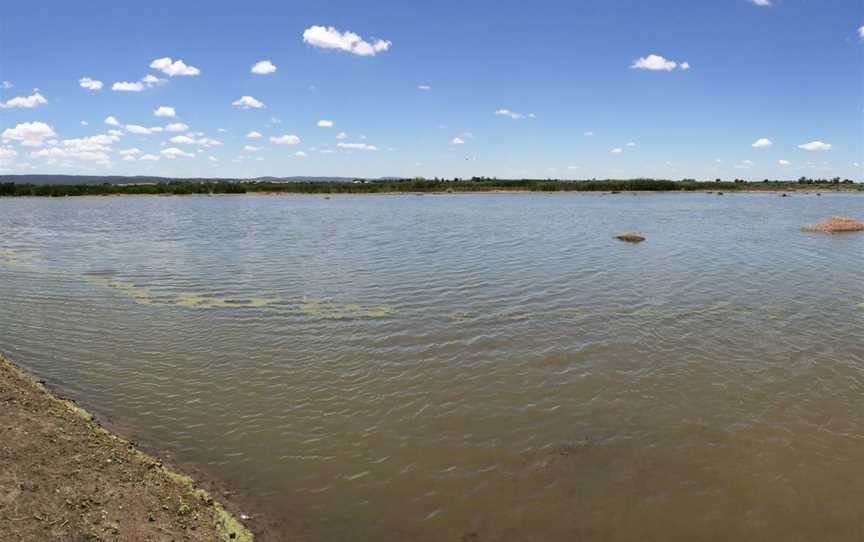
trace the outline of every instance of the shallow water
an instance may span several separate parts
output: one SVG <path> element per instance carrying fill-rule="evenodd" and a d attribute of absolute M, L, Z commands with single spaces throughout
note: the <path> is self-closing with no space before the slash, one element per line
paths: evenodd
<path fill-rule="evenodd" d="M 303 519 L 308 540 L 527 541 L 616 540 L 860 540 L 864 533 L 864 285 L 864 234 L 828 235 L 801 232 L 800 227 L 837 214 L 864 218 L 864 195 L 676 194 L 536 194 L 532 195 L 319 197 L 236 197 L 0 199 L 0 349 L 97 414 L 121 421 L 157 447 L 164 447 L 264 499 L 278 513 Z M 616 232 L 642 230 L 648 241 L 635 246 L 612 239 Z"/>

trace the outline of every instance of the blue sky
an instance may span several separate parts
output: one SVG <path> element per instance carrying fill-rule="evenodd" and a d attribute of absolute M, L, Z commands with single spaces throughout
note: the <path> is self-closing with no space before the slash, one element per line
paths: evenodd
<path fill-rule="evenodd" d="M 846 177 L 861 180 L 864 157 L 862 70 L 864 56 L 864 6 L 860 0 L 729 0 L 511 1 L 263 1 L 243 3 L 214 1 L 70 2 L 32 0 L 4 5 L 0 26 L 0 134 L 0 173 L 133 174 L 254 177 L 264 175 L 560 177 L 748 178 Z M 268 73 L 252 73 L 253 65 L 266 60 L 277 69 Z"/>

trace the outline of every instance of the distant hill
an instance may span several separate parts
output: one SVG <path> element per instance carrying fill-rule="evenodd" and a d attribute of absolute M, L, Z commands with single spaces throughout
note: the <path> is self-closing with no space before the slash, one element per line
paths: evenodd
<path fill-rule="evenodd" d="M 300 176 L 278 177 L 268 176 L 249 179 L 235 178 L 177 178 L 150 176 L 123 176 L 57 175 L 28 175 L 0 175 L 0 183 L 8 183 L 38 185 L 85 185 L 153 183 L 185 182 L 203 180 L 218 182 L 223 181 L 252 182 L 256 181 L 269 182 L 349 182 L 356 179 L 352 177 Z M 397 180 L 402 179 L 395 177 L 383 177 L 374 180 Z"/>

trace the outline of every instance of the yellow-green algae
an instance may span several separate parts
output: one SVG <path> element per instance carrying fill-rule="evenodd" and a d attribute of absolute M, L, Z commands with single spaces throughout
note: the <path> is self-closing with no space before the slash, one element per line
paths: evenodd
<path fill-rule="evenodd" d="M 396 309 L 389 305 L 375 305 L 367 306 L 355 303 L 344 304 L 328 300 L 305 300 L 299 307 L 301 312 L 305 315 L 323 319 L 343 320 L 350 319 L 379 318 L 384 318 L 396 314 Z"/>
<path fill-rule="evenodd" d="M 220 503 L 212 498 L 208 492 L 197 487 L 192 478 L 167 468 L 159 459 L 149 455 L 136 448 L 125 439 L 107 430 L 96 422 L 93 415 L 72 401 L 60 398 L 53 394 L 43 383 L 0 354 L 0 363 L 4 363 L 47 396 L 52 401 L 58 404 L 90 424 L 91 431 L 107 435 L 111 438 L 123 442 L 143 462 L 161 470 L 167 477 L 186 487 L 196 496 L 204 502 L 210 504 L 211 520 L 223 542 L 254 542 L 254 534 L 250 531 Z"/>

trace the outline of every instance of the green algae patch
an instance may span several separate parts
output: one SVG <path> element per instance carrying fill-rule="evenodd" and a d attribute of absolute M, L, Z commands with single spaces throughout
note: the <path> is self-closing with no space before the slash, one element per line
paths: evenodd
<path fill-rule="evenodd" d="M 397 312 L 394 307 L 387 305 L 363 305 L 355 303 L 344 304 L 325 300 L 310 300 L 302 303 L 299 308 L 301 313 L 314 318 L 336 320 L 345 320 L 375 318 L 385 318 L 393 315 Z"/>

